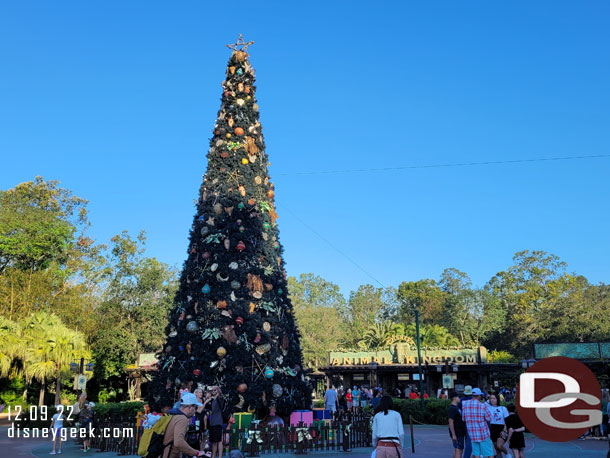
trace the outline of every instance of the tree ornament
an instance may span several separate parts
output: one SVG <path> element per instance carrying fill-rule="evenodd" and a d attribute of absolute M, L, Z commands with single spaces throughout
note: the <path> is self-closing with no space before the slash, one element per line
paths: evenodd
<path fill-rule="evenodd" d="M 210 258 L 210 254 L 211 253 L 207 252 L 207 251 L 202 254 L 202 258 L 206 260 Z"/>
<path fill-rule="evenodd" d="M 256 337 L 255 335 L 254 343 L 259 343 L 261 339 L 261 337 L 260 333 L 257 333 Z"/>
<path fill-rule="evenodd" d="M 244 158 L 242 158 L 241 162 L 243 165 L 247 165 L 249 163 L 248 159 Z"/>
<path fill-rule="evenodd" d="M 244 251 L 246 248 L 246 246 L 244 242 L 243 241 L 239 241 L 236 247 L 238 251 Z"/>
<path fill-rule="evenodd" d="M 190 333 L 194 333 L 195 332 L 199 329 L 198 325 L 195 321 L 191 321 L 187 323 L 186 327 L 186 331 Z"/>
<path fill-rule="evenodd" d="M 279 384 L 274 384 L 272 387 L 272 393 L 274 397 L 278 398 L 282 395 L 283 389 Z"/>
<path fill-rule="evenodd" d="M 220 203 L 216 203 L 213 207 L 215 214 L 220 215 L 222 213 L 223 209 L 221 204 Z"/>
<path fill-rule="evenodd" d="M 168 335 L 168 337 L 172 338 L 177 336 L 177 331 L 173 330 L 175 331 L 171 331 Z"/>
<path fill-rule="evenodd" d="M 259 111 L 259 107 L 258 104 L 253 104 L 252 107 L 253 111 L 257 112 Z"/>
<path fill-rule="evenodd" d="M 263 329 L 264 331 L 269 332 L 271 330 L 271 326 L 269 322 L 267 322 L 267 321 L 263 323 Z"/>
<path fill-rule="evenodd" d="M 226 309 L 227 305 L 227 302 L 224 300 L 218 300 L 216 304 L 217 309 Z"/>
<path fill-rule="evenodd" d="M 226 250 L 229 250 L 230 248 L 230 240 L 229 238 L 225 238 L 224 241 L 224 246 Z"/>
<path fill-rule="evenodd" d="M 197 369 L 195 369 L 194 368 L 193 373 L 196 376 L 200 376 L 201 374 L 201 370 Z"/>
<path fill-rule="evenodd" d="M 231 288 L 234 289 L 239 289 L 241 286 L 239 282 L 235 280 L 231 281 Z"/>
<path fill-rule="evenodd" d="M 220 348 L 219 346 L 216 352 L 219 358 L 223 358 L 226 356 L 227 352 L 225 348 L 221 346 Z"/>
<path fill-rule="evenodd" d="M 241 196 L 244 197 L 246 196 L 246 190 L 244 186 L 242 185 L 241 184 L 238 188 L 238 190 Z"/>
<path fill-rule="evenodd" d="M 229 266 L 230 269 L 235 270 L 238 268 L 238 263 L 234 261 L 230 263 Z"/>
<path fill-rule="evenodd" d="M 227 139 L 230 139 L 232 135 L 230 134 L 232 133 L 226 133 L 226 135 L 225 135 Z"/>
<path fill-rule="evenodd" d="M 244 320 L 241 316 L 238 316 L 236 319 L 236 324 L 241 325 L 243 324 Z"/>
<path fill-rule="evenodd" d="M 241 136 L 245 133 L 244 132 L 243 128 L 239 127 L 237 127 L 234 129 L 234 133 L 237 135 Z"/>
<path fill-rule="evenodd" d="M 238 339 L 234 330 L 234 326 L 232 325 L 226 325 L 224 326 L 223 327 L 223 336 L 224 340 L 228 342 L 229 344 L 233 344 L 237 342 L 239 340 Z"/>
<path fill-rule="evenodd" d="M 213 263 L 210 267 L 210 271 L 215 272 L 217 270 L 218 266 L 218 264 L 217 263 Z"/>
<path fill-rule="evenodd" d="M 211 290 L 211 287 L 206 283 L 202 288 L 202 293 L 207 294 L 209 294 Z"/>
<path fill-rule="evenodd" d="M 237 387 L 237 391 L 240 393 L 244 393 L 247 391 L 248 387 L 249 386 L 245 383 L 240 383 Z"/>
<path fill-rule="evenodd" d="M 273 368 L 272 370 L 269 366 L 267 366 L 264 371 L 264 374 L 265 378 L 269 379 L 273 378 L 274 374 Z"/>
<path fill-rule="evenodd" d="M 252 302 L 249 305 L 249 312 L 251 315 L 254 311 L 256 307 L 256 304 Z"/>
<path fill-rule="evenodd" d="M 237 68 L 237 73 L 238 75 L 242 75 L 243 73 L 243 71 L 240 67 L 238 70 Z"/>

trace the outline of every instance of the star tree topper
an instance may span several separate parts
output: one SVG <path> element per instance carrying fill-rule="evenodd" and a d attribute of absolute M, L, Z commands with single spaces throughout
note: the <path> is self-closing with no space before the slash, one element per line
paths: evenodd
<path fill-rule="evenodd" d="M 236 43 L 225 45 L 230 49 L 231 49 L 235 52 L 241 52 L 245 53 L 246 56 L 249 56 L 247 49 L 250 45 L 254 44 L 254 41 L 246 42 L 245 42 L 241 33 L 240 32 L 239 38 Z"/>

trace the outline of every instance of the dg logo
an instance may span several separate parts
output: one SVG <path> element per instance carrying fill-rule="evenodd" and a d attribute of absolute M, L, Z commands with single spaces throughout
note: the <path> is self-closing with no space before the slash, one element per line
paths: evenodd
<path fill-rule="evenodd" d="M 602 421 L 600 386 L 594 374 L 585 365 L 574 359 L 565 357 L 550 357 L 539 361 L 529 368 L 520 378 L 516 400 L 519 417 L 528 430 L 543 440 L 555 442 L 566 442 L 577 438 L 586 432 L 592 426 L 600 425 Z"/>

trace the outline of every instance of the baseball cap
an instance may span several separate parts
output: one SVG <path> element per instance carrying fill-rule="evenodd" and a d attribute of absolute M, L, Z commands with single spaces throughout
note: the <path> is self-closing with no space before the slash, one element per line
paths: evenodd
<path fill-rule="evenodd" d="M 197 399 L 197 398 L 194 394 L 189 392 L 184 392 L 181 398 L 181 404 L 184 405 L 189 405 L 204 406 Z"/>
<path fill-rule="evenodd" d="M 464 395 L 472 395 L 472 393 L 473 389 L 471 385 L 466 385 L 464 389 Z"/>
<path fill-rule="evenodd" d="M 89 402 L 88 405 L 93 408 L 95 405 L 93 402 Z"/>
<path fill-rule="evenodd" d="M 472 390 L 472 395 L 476 395 L 475 396 L 479 395 L 483 395 L 483 393 L 479 388 L 475 388 L 473 389 Z"/>

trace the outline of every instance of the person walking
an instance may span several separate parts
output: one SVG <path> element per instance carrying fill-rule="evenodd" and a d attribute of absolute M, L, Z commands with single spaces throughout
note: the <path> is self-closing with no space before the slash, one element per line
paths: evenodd
<path fill-rule="evenodd" d="M 508 430 L 508 436 L 507 441 L 509 444 L 509 448 L 512 450 L 514 458 L 524 458 L 525 443 L 524 434 L 525 428 L 518 415 L 516 412 L 516 408 L 514 404 L 508 405 L 509 416 L 505 419 Z"/>
<path fill-rule="evenodd" d="M 64 406 L 59 403 L 56 407 L 57 413 L 54 414 L 52 418 L 51 426 L 53 442 L 52 448 L 51 455 L 60 454 L 62 453 L 62 442 L 61 432 L 63 427 L 64 415 Z M 56 445 L 59 444 L 57 451 L 56 450 Z"/>
<path fill-rule="evenodd" d="M 179 407 L 170 410 L 169 413 L 172 417 L 167 426 L 163 440 L 163 458 L 178 458 L 183 454 L 190 457 L 197 456 L 204 456 L 205 452 L 194 449 L 186 442 L 185 437 L 189 424 L 189 419 L 195 414 L 197 407 L 203 406 L 197 399 L 195 395 L 189 392 L 184 392 L 181 398 Z"/>
<path fill-rule="evenodd" d="M 345 396 L 346 401 L 347 405 L 347 409 L 350 413 L 352 411 L 353 407 L 353 399 L 351 387 L 350 389 L 349 387 Z"/>
<path fill-rule="evenodd" d="M 488 424 L 491 420 L 491 416 L 485 405 L 481 400 L 483 393 L 478 387 L 472 390 L 472 399 L 464 401 L 462 401 L 462 417 L 467 427 L 468 434 L 471 440 L 472 448 L 472 456 L 476 458 L 490 458 L 494 456 L 494 448 L 490 436 Z"/>
<path fill-rule="evenodd" d="M 91 448 L 90 443 L 92 435 L 89 431 L 93 429 L 94 415 L 93 411 L 94 403 L 90 402 L 86 404 L 82 410 L 81 410 L 79 415 L 80 427 L 85 429 L 85 437 L 83 443 L 83 452 L 88 452 Z"/>
<path fill-rule="evenodd" d="M 505 418 L 509 416 L 509 413 L 505 406 L 499 406 L 498 399 L 494 393 L 489 396 L 487 408 L 491 416 L 490 433 L 490 437 L 496 451 L 496 456 L 499 458 L 503 458 L 503 454 L 508 454 L 508 450 L 504 446 L 508 433 L 505 422 Z"/>
<path fill-rule="evenodd" d="M 404 444 L 404 428 L 401 415 L 394 408 L 392 397 L 386 395 L 381 398 L 379 406 L 379 411 L 373 418 L 373 422 L 372 443 L 375 448 L 375 458 L 402 458 L 402 452 Z"/>
<path fill-rule="evenodd" d="M 452 440 L 454 448 L 452 458 L 462 458 L 464 448 L 466 433 L 466 426 L 462 418 L 462 412 L 459 406 L 460 404 L 460 397 L 455 391 L 450 394 L 451 398 L 451 404 L 448 413 L 449 433 Z"/>

